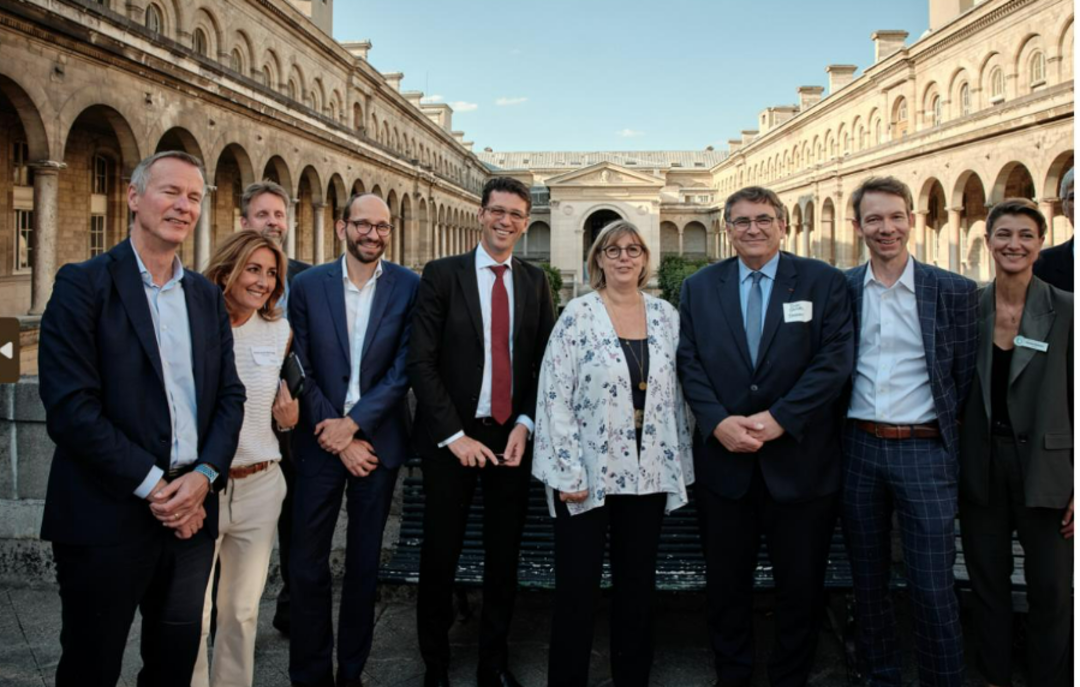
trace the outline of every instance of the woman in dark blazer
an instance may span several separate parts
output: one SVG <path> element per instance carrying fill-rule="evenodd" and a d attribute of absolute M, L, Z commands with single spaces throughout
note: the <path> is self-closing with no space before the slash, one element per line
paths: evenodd
<path fill-rule="evenodd" d="M 1072 381 L 1073 375 L 1072 296 L 1034 277 L 1032 268 L 1045 238 L 1046 222 L 1034 202 L 1010 198 L 994 206 L 988 218 L 986 240 L 996 266 L 996 280 L 981 291 L 979 305 L 980 330 L 976 378 L 965 407 L 961 432 L 961 487 L 960 514 L 964 554 L 976 599 L 974 630 L 978 639 L 978 665 L 990 685 L 1011 685 L 1012 604 L 1010 580 L 1014 565 L 1011 540 L 1014 529 L 1023 548 L 1028 605 L 1028 683 L 1042 687 L 1072 684 L 1072 569 L 1073 496 Z"/>

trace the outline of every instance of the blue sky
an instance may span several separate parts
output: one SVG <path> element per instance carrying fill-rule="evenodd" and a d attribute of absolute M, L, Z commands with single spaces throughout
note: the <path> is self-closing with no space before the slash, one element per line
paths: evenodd
<path fill-rule="evenodd" d="M 477 0 L 337 0 L 333 27 L 336 40 L 372 40 L 371 63 L 382 72 L 404 71 L 403 90 L 419 90 L 455 105 L 454 126 L 481 150 L 695 150 L 711 145 L 721 149 L 742 130 L 755 128 L 757 113 L 766 106 L 796 103 L 799 85 L 827 85 L 827 64 L 853 64 L 865 69 L 873 60 L 872 32 L 883 28 L 909 31 L 908 45 L 918 39 L 928 27 L 928 0 L 756 0 L 748 3 L 725 0 L 542 0 L 538 2 L 481 2 Z"/>

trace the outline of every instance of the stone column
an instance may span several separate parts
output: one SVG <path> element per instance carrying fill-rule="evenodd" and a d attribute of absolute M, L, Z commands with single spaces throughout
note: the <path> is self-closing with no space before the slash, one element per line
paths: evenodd
<path fill-rule="evenodd" d="M 961 273 L 961 266 L 960 261 L 961 251 L 960 247 L 961 243 L 961 226 L 963 207 L 947 207 L 948 218 L 949 261 L 948 266 L 949 270 L 957 273 Z"/>
<path fill-rule="evenodd" d="M 296 237 L 298 229 L 298 212 L 299 198 L 293 198 L 288 209 L 288 230 L 284 246 L 286 254 L 289 258 L 295 259 L 296 255 Z"/>
<path fill-rule="evenodd" d="M 812 230 L 812 226 L 809 222 L 803 223 L 803 229 L 801 237 L 801 255 L 804 257 L 811 257 L 811 244 L 810 235 Z"/>
<path fill-rule="evenodd" d="M 1056 205 L 1059 199 L 1057 198 L 1045 198 L 1039 200 L 1038 204 L 1040 210 L 1046 219 L 1047 231 L 1045 246 L 1049 247 L 1057 244 L 1054 222 Z"/>
<path fill-rule="evenodd" d="M 325 229 L 324 225 L 325 219 L 325 204 L 318 203 L 313 205 L 314 215 L 314 265 L 322 265 L 325 261 Z"/>
<path fill-rule="evenodd" d="M 931 251 L 928 249 L 926 231 L 928 211 L 922 210 L 914 212 L 915 218 L 915 222 L 914 229 L 916 241 L 916 259 L 927 263 L 931 263 Z"/>
<path fill-rule="evenodd" d="M 63 162 L 47 160 L 32 164 L 34 172 L 34 221 L 32 243 L 32 267 L 31 306 L 29 314 L 38 315 L 43 314 L 51 294 L 57 268 L 58 217 L 58 198 L 59 172 L 67 166 Z"/>
<path fill-rule="evenodd" d="M 194 246 L 195 251 L 193 268 L 198 271 L 203 271 L 208 263 L 211 255 L 212 235 L 211 217 L 213 209 L 214 197 L 217 187 L 206 184 L 199 220 L 196 226 Z"/>
<path fill-rule="evenodd" d="M 684 228 L 678 228 L 678 254 L 683 257 L 684 254 Z"/>

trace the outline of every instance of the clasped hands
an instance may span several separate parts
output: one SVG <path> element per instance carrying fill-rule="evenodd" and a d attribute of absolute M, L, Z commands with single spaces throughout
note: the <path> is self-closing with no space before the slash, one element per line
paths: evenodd
<path fill-rule="evenodd" d="M 515 467 L 519 466 L 523 457 L 528 437 L 528 428 L 522 424 L 517 424 L 511 431 L 505 448 L 501 457 L 481 442 L 464 435 L 449 444 L 448 448 L 464 467 L 477 467 L 482 468 L 488 464 L 496 466 Z"/>
<path fill-rule="evenodd" d="M 780 437 L 784 434 L 784 429 L 778 424 L 769 411 L 763 411 L 750 416 L 731 415 L 718 424 L 712 433 L 722 445 L 733 453 L 754 453 L 761 449 L 765 443 Z"/>
<path fill-rule="evenodd" d="M 164 526 L 175 530 L 175 536 L 180 539 L 190 539 L 202 528 L 206 515 L 203 503 L 210 487 L 208 479 L 201 473 L 190 472 L 170 482 L 160 478 L 146 499 L 150 504 L 151 512 Z"/>
<path fill-rule="evenodd" d="M 322 449 L 338 456 L 351 475 L 358 477 L 366 477 L 380 464 L 371 442 L 354 437 L 359 427 L 349 416 L 341 418 L 333 418 L 324 420 L 316 425 L 315 434 Z"/>

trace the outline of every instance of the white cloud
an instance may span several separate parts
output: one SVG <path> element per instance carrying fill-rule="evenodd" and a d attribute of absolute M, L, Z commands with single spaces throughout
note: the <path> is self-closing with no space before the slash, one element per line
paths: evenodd
<path fill-rule="evenodd" d="M 421 99 L 421 103 L 428 103 L 432 104 L 444 102 L 444 96 L 436 94 L 434 95 L 426 96 Z"/>
<path fill-rule="evenodd" d="M 645 135 L 643 131 L 639 131 L 628 128 L 625 128 L 615 133 L 621 137 L 628 138 L 639 137 Z"/>
<path fill-rule="evenodd" d="M 518 105 L 526 102 L 529 98 L 525 97 L 501 97 L 496 100 L 496 106 L 509 106 Z"/>
<path fill-rule="evenodd" d="M 450 103 L 449 103 L 455 112 L 469 112 L 478 109 L 478 104 L 464 101 L 455 101 Z"/>

